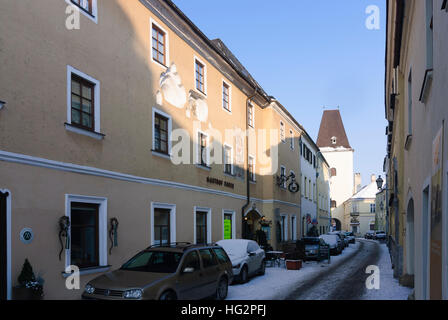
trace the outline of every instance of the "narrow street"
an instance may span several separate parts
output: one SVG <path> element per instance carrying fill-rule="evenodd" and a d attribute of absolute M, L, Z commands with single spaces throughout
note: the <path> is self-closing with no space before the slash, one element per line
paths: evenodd
<path fill-rule="evenodd" d="M 380 250 L 380 244 L 376 242 L 370 241 L 359 240 L 360 243 L 358 248 L 353 254 L 342 261 L 327 268 L 324 273 L 320 273 L 303 284 L 292 292 L 287 299 L 294 300 L 360 300 L 366 291 L 365 281 L 368 276 L 365 272 L 368 265 L 377 265 L 379 258 Z"/>

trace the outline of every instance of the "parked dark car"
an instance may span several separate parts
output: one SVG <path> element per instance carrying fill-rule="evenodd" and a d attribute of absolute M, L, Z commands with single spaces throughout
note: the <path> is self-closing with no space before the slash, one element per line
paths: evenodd
<path fill-rule="evenodd" d="M 324 240 L 326 244 L 330 246 L 330 253 L 333 255 L 338 255 L 343 251 L 343 247 L 342 240 L 335 234 L 324 234 L 319 237 L 320 238 Z"/>
<path fill-rule="evenodd" d="M 320 261 L 328 258 L 328 255 L 327 250 L 329 250 L 329 246 L 322 238 L 316 237 L 305 237 L 301 240 L 304 242 L 305 248 L 305 260 L 315 260 Z"/>
<path fill-rule="evenodd" d="M 385 240 L 386 238 L 386 233 L 383 231 L 376 231 L 374 235 L 374 239 L 377 240 Z"/>
<path fill-rule="evenodd" d="M 375 232 L 372 230 L 368 230 L 370 231 L 367 231 L 364 237 L 366 239 L 373 239 L 374 237 Z"/>
<path fill-rule="evenodd" d="M 229 284 L 233 280 L 232 265 L 228 256 L 222 247 L 215 245 L 194 245 L 187 243 L 176 243 L 168 245 L 152 246 L 142 251 L 129 260 L 119 269 L 100 276 L 92 280 L 86 285 L 82 298 L 87 299 L 120 300 L 196 300 L 213 296 L 217 299 L 221 300 L 226 298 Z"/>
<path fill-rule="evenodd" d="M 350 243 L 351 243 L 355 244 L 356 242 L 356 238 L 354 234 L 352 233 L 354 232 L 345 232 L 345 235 L 349 242 Z"/>

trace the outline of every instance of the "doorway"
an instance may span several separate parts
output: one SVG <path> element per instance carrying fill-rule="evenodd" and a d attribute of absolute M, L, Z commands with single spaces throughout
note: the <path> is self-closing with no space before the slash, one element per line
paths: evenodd
<path fill-rule="evenodd" d="M 429 228 L 429 219 L 430 215 L 429 212 L 430 208 L 429 195 L 429 185 L 423 192 L 422 215 L 422 299 L 425 300 L 429 298 L 429 260 L 430 248 L 429 235 L 430 237 Z"/>
<path fill-rule="evenodd" d="M 10 218 L 9 197 L 9 193 L 4 191 L 0 190 L 0 301 L 9 299 L 10 276 L 9 278 L 9 264 L 10 260 L 9 253 L 8 238 L 9 234 L 8 229 L 8 223 Z"/>
<path fill-rule="evenodd" d="M 414 217 L 414 203 L 413 199 L 410 199 L 407 210 L 407 214 L 406 219 L 407 219 L 406 242 L 407 247 L 406 250 L 407 259 L 406 264 L 407 270 L 407 274 L 414 275 L 415 265 L 415 240 Z"/>
<path fill-rule="evenodd" d="M 254 240 L 256 239 L 256 231 L 261 228 L 260 227 L 260 223 L 259 223 L 262 216 L 255 210 L 250 210 L 252 211 L 248 212 L 244 218 L 244 225 L 245 239 L 249 239 Z"/>

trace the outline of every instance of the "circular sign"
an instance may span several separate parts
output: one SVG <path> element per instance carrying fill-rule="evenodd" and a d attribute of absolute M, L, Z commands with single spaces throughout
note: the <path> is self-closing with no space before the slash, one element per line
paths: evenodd
<path fill-rule="evenodd" d="M 20 239 L 23 243 L 28 244 L 32 242 L 34 237 L 34 236 L 33 232 L 31 228 L 25 228 L 21 230 L 20 235 Z"/>
<path fill-rule="evenodd" d="M 292 184 L 289 184 L 288 188 L 291 193 L 297 193 L 299 191 L 299 187 L 298 183 L 294 182 L 290 183 Z"/>

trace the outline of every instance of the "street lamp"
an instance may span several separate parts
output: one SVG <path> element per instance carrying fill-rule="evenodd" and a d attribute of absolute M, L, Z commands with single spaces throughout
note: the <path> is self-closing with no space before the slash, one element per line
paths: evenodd
<path fill-rule="evenodd" d="M 377 178 L 376 182 L 378 189 L 380 189 L 384 186 L 383 185 L 384 180 L 381 178 L 381 174 L 378 179 Z"/>

